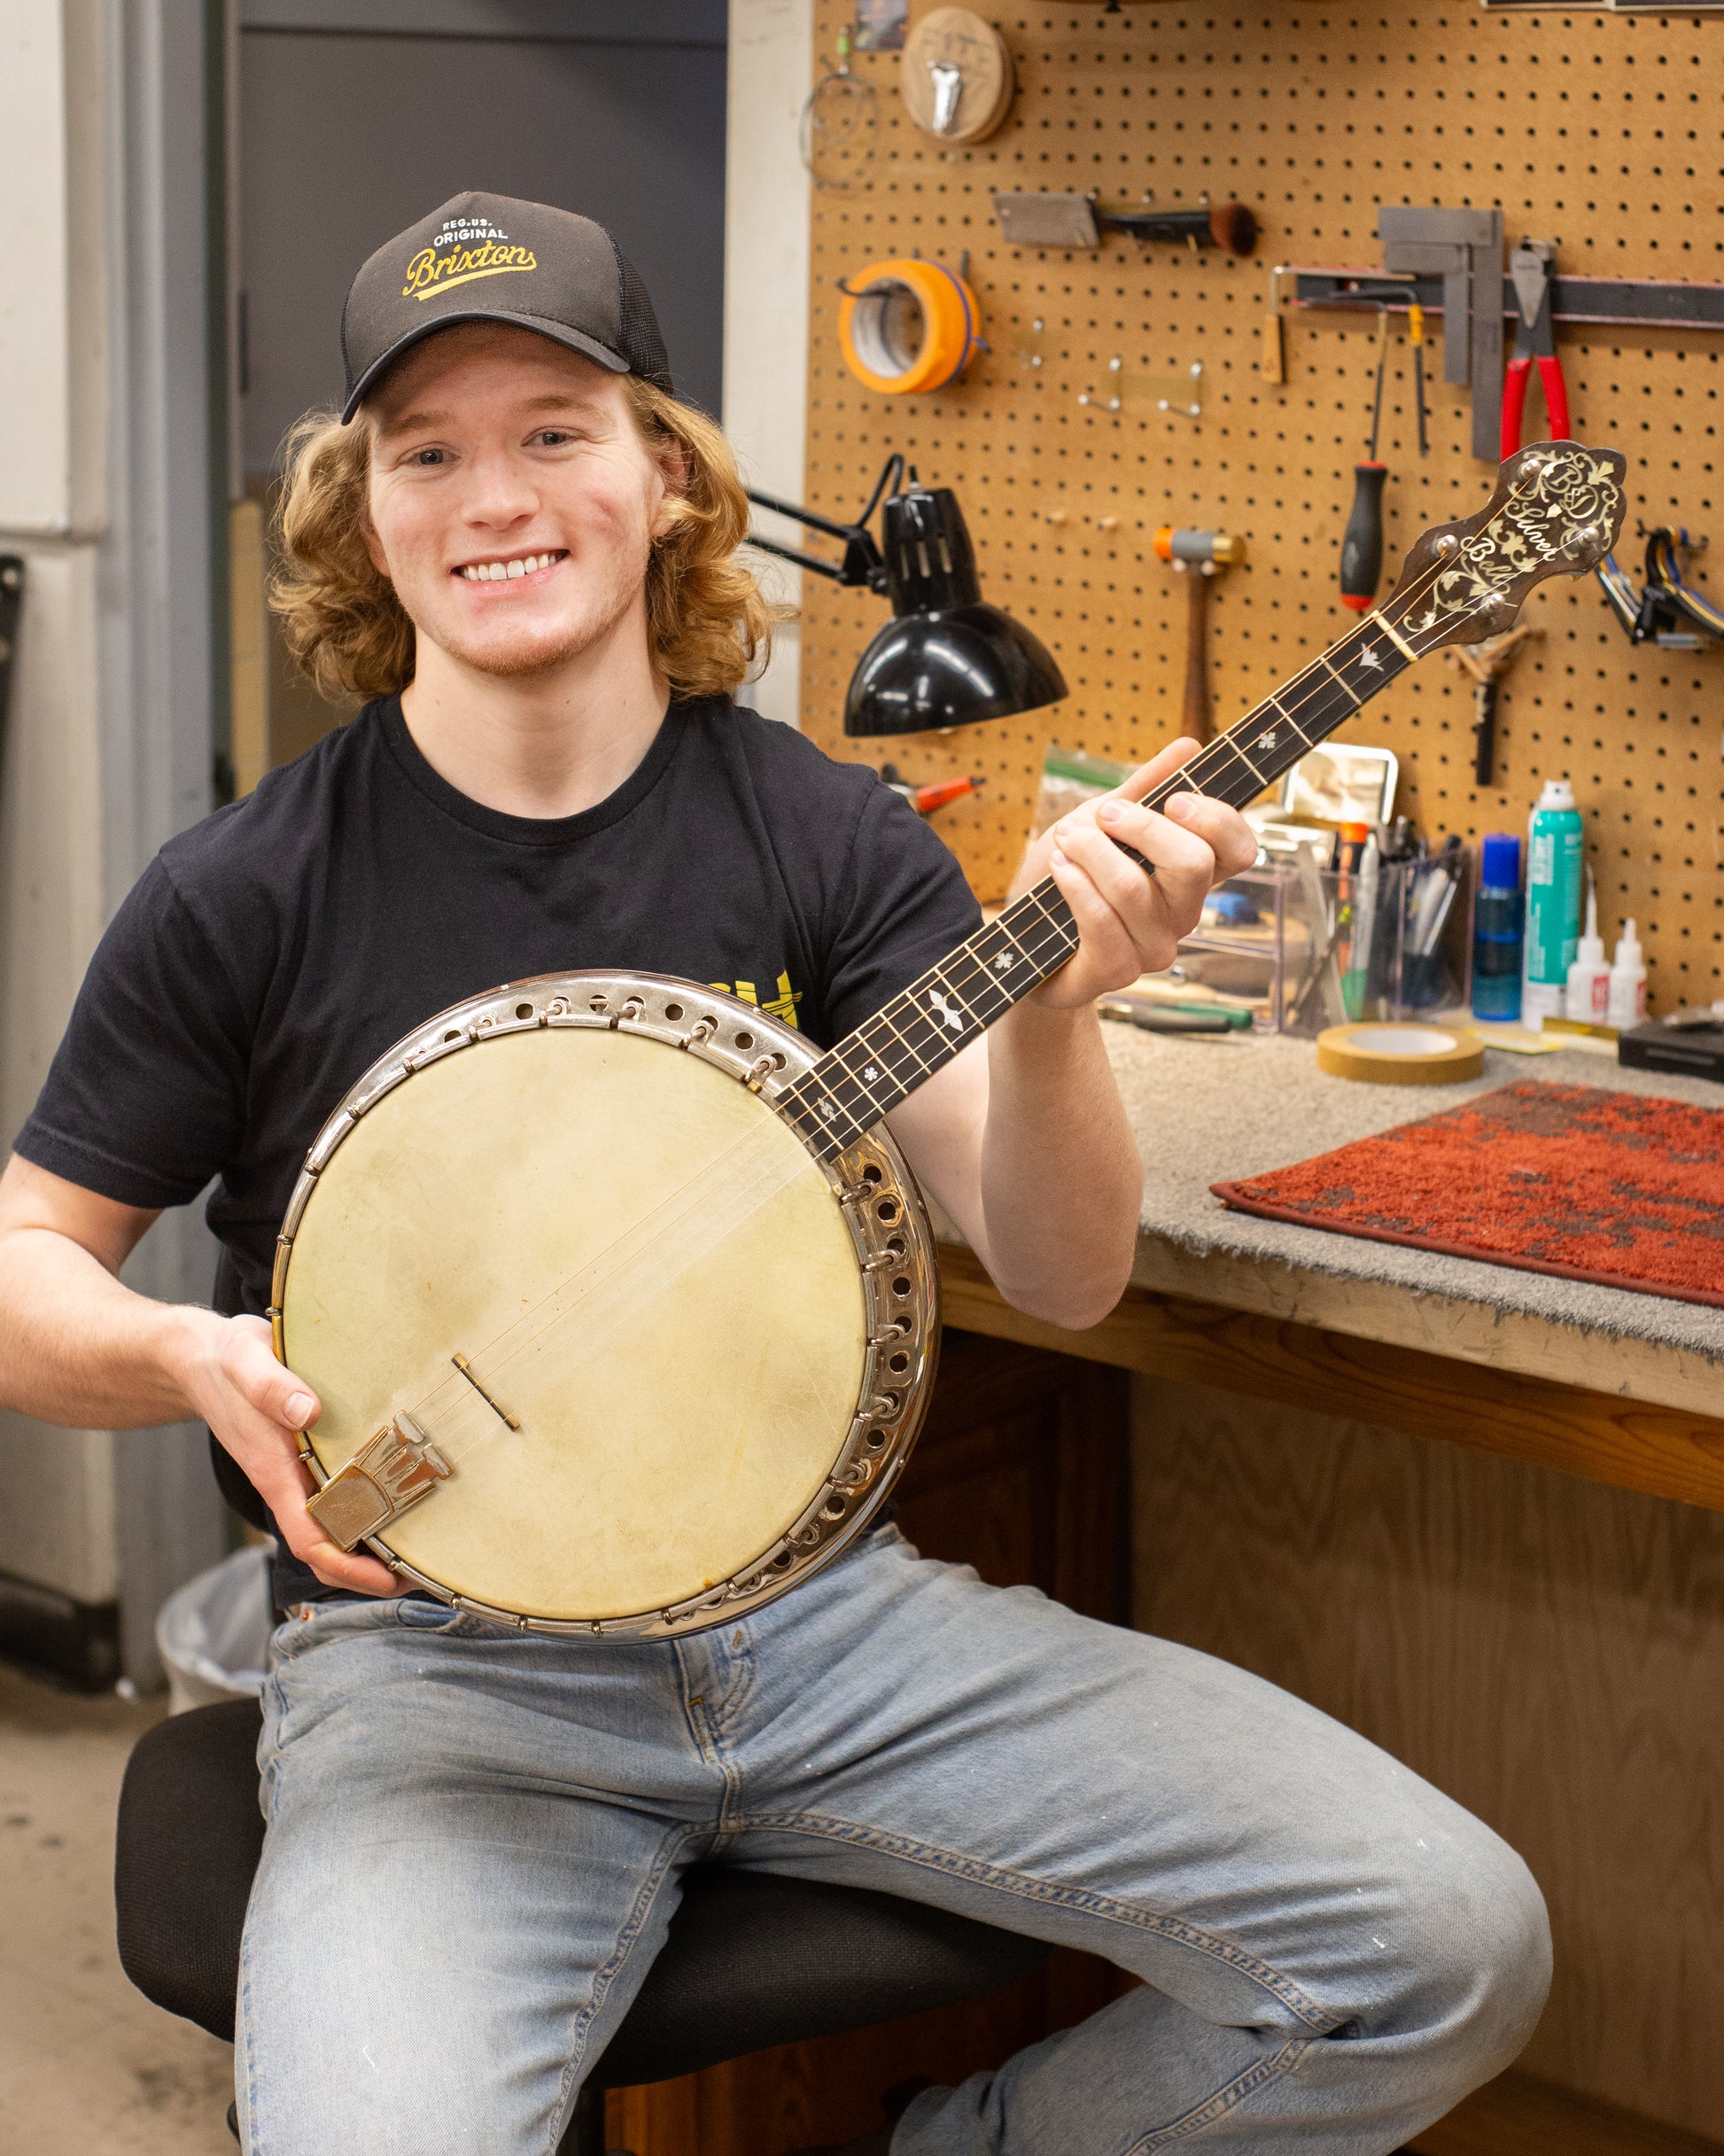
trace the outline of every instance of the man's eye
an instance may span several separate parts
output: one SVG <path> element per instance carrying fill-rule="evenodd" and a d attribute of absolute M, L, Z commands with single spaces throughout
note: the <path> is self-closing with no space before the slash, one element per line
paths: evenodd
<path fill-rule="evenodd" d="M 412 453 L 409 462 L 415 466 L 427 468 L 443 463 L 445 454 L 440 448 L 426 448 Z"/>
<path fill-rule="evenodd" d="M 554 447 L 563 446 L 573 439 L 572 434 L 567 430 L 549 428 L 540 431 L 536 438 L 540 446 Z"/>

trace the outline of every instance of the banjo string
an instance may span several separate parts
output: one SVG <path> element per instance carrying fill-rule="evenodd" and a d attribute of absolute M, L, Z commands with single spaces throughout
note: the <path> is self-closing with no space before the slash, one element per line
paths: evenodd
<path fill-rule="evenodd" d="M 521 1389 L 531 1368 L 554 1351 L 571 1371 L 814 1164 L 798 1145 L 790 1151 L 775 1126 L 770 1125 L 736 1143 L 671 1194 L 624 1234 L 470 1360 L 486 1385 L 508 1406 L 511 1388 Z M 503 1434 L 506 1426 L 493 1408 L 460 1376 L 444 1380 L 411 1414 L 455 1463 Z M 454 1406 L 439 1411 L 431 1403 L 459 1388 Z M 668 1239 L 684 1230 L 679 1244 Z"/>

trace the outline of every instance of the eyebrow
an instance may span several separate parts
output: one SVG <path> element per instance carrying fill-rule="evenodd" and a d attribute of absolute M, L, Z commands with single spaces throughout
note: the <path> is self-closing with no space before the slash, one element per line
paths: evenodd
<path fill-rule="evenodd" d="M 379 421 L 377 431 L 380 437 L 388 438 L 418 430 L 439 428 L 448 424 L 449 415 L 443 410 L 415 409 L 395 419 Z M 590 409 L 594 400 L 577 392 L 547 393 L 528 400 L 522 409 L 532 415 Z"/>

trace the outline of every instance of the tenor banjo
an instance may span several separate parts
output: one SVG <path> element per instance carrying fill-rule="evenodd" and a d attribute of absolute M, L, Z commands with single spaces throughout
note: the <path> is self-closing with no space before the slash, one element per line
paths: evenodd
<path fill-rule="evenodd" d="M 1065 961 L 1079 937 L 1052 879 L 1041 882 L 829 1051 L 729 995 L 677 978 L 610 971 L 541 976 L 458 1004 L 394 1046 L 354 1086 L 311 1147 L 279 1236 L 270 1312 L 277 1356 L 317 1391 L 322 1413 L 299 1445 L 319 1488 L 308 1507 L 334 1542 L 370 1547 L 400 1575 L 456 1607 L 532 1631 L 625 1638 L 678 1636 L 760 1606 L 805 1578 L 855 1539 L 905 1467 L 930 1391 L 937 1348 L 937 1280 L 930 1227 L 912 1177 L 882 1120 L 894 1107 Z M 1189 790 L 1240 806 L 1427 651 L 1503 630 L 1538 580 L 1590 571 L 1611 548 L 1624 515 L 1622 455 L 1565 442 L 1538 444 L 1505 462 L 1484 510 L 1424 535 L 1408 557 L 1393 597 L 1149 794 L 1149 806 Z"/>

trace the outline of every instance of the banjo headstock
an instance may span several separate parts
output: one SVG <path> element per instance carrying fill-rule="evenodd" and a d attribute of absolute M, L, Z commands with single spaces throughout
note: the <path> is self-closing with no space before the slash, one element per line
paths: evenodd
<path fill-rule="evenodd" d="M 1407 555 L 1393 595 L 1378 611 L 1418 657 L 1448 644 L 1473 642 L 1509 628 L 1533 587 L 1554 574 L 1581 575 L 1596 568 L 1614 545 L 1626 513 L 1624 455 L 1566 440 L 1532 444 L 1502 463 L 1492 498 L 1477 515 L 1425 533 Z"/>

